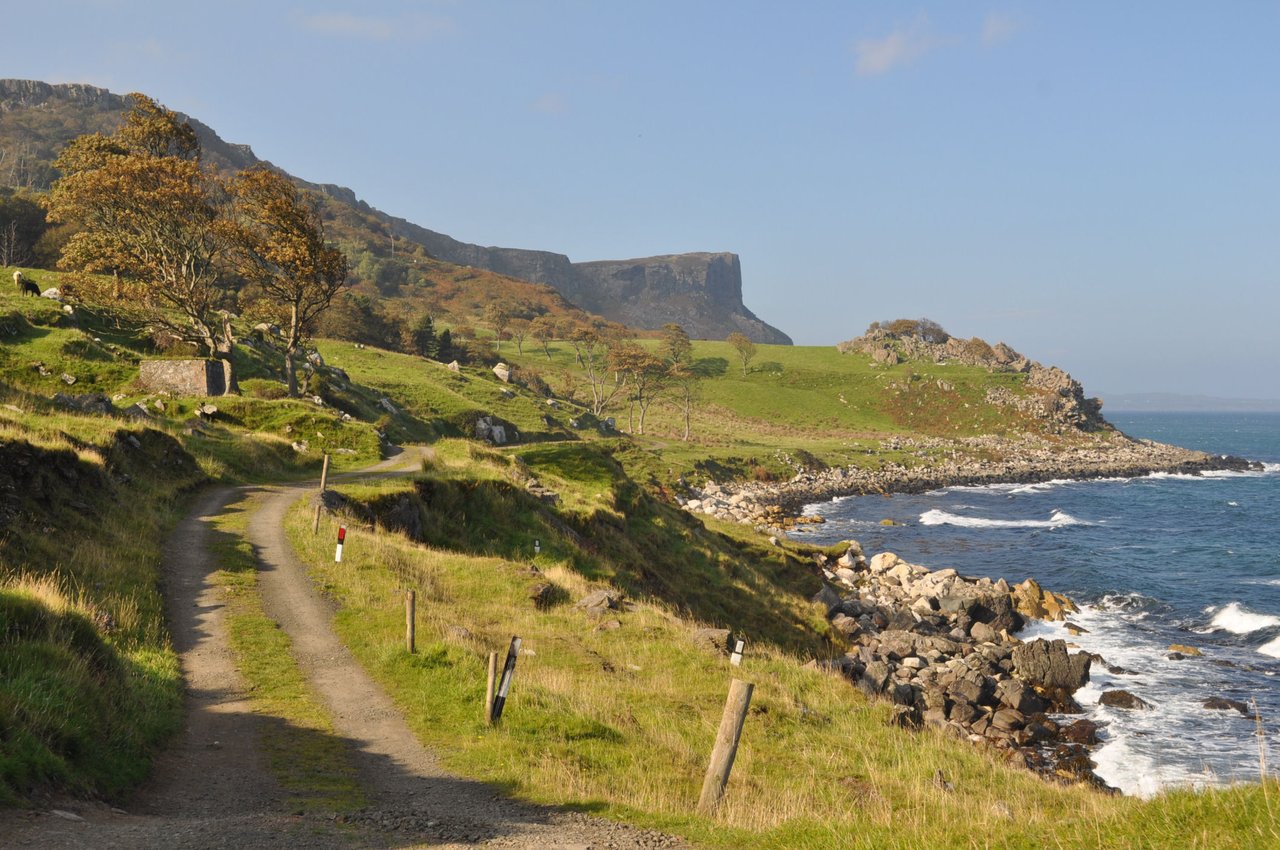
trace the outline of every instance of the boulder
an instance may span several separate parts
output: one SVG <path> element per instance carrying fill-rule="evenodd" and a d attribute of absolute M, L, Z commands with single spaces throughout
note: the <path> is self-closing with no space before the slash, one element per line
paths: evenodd
<path fill-rule="evenodd" d="M 511 376 L 511 370 L 507 363 L 501 362 L 494 366 L 492 371 L 499 379 L 505 383 L 510 382 Z"/>
<path fill-rule="evenodd" d="M 1036 688 L 1061 689 L 1070 694 L 1088 682 L 1091 656 L 1083 652 L 1070 654 L 1064 641 L 1039 639 L 1014 647 L 1012 654 L 1013 671 L 1018 678 Z"/>
<path fill-rule="evenodd" d="M 811 602 L 822 604 L 826 607 L 828 615 L 842 604 L 842 599 L 835 589 L 824 583 L 821 589 L 811 598 Z"/>
<path fill-rule="evenodd" d="M 1132 710 L 1147 710 L 1151 708 L 1150 704 L 1130 692 L 1120 689 L 1103 692 L 1099 700 L 1101 705 Z"/>
<path fill-rule="evenodd" d="M 1220 697 L 1213 697 L 1205 700 L 1203 704 L 1205 708 L 1213 710 L 1236 710 L 1242 715 L 1246 717 L 1250 716 L 1249 706 L 1241 701 Z"/>
<path fill-rule="evenodd" d="M 576 603 L 576 607 L 582 608 L 589 611 L 595 611 L 616 610 L 621 608 L 623 597 L 618 591 L 610 589 L 598 589 L 588 594 Z"/>
<path fill-rule="evenodd" d="M 715 628 L 699 628 L 693 634 L 693 640 L 696 645 L 705 650 L 728 656 L 732 650 L 733 638 L 731 630 Z"/>

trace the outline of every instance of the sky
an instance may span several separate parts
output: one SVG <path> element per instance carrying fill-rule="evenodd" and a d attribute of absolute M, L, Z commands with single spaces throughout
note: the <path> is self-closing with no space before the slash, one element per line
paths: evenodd
<path fill-rule="evenodd" d="M 1006 342 L 1029 357 L 1070 371 L 1091 394 L 1160 392 L 1280 399 L 1280 3 L 1102 2 L 1041 3 L 779 2 L 465 0 L 176 3 L 44 0 L 8 6 L 0 76 L 142 91 L 305 180 L 348 186 L 373 207 L 471 243 L 559 251 L 577 262 L 693 251 L 733 251 L 741 256 L 746 306 L 801 344 L 826 345 L 857 336 L 874 320 L 929 317 L 957 336 Z"/>

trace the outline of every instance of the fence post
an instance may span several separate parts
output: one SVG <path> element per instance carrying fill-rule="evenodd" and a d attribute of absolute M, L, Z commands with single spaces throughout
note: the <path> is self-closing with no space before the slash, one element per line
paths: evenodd
<path fill-rule="evenodd" d="M 411 654 L 415 652 L 416 615 L 416 590 L 411 589 L 406 591 L 405 599 L 406 619 L 406 641 L 407 651 Z"/>
<path fill-rule="evenodd" d="M 491 721 L 495 725 L 500 722 L 512 681 L 522 639 L 513 635 L 492 706 Z"/>
<path fill-rule="evenodd" d="M 314 535 L 318 533 L 318 528 L 320 520 L 322 508 L 322 502 L 316 504 L 313 520 L 313 526 L 312 531 Z"/>
<path fill-rule="evenodd" d="M 705 776 L 698 805 L 698 811 L 705 815 L 712 815 L 721 801 L 735 757 L 753 689 L 753 684 L 733 679 L 723 712 L 709 766 Z"/>
<path fill-rule="evenodd" d="M 495 695 L 495 689 L 497 674 L 497 659 L 499 654 L 495 651 L 490 651 L 488 659 L 488 667 L 484 717 L 486 726 L 493 726 L 493 707 Z"/>
<path fill-rule="evenodd" d="M 330 457 L 328 453 L 325 453 L 323 458 L 322 473 L 320 481 L 320 491 L 322 495 L 326 488 L 328 468 L 329 470 Z"/>

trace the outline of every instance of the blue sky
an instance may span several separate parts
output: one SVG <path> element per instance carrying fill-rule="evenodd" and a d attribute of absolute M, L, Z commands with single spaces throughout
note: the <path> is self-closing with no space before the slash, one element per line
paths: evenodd
<path fill-rule="evenodd" d="M 857 335 L 873 320 L 928 316 L 958 335 L 1006 341 L 1030 357 L 1068 369 L 1092 392 L 1177 392 L 1280 399 L 1280 3 L 956 3 L 554 2 L 166 3 L 43 1 L 7 10 L 0 76 L 90 83 L 121 92 L 142 90 L 303 178 L 349 186 L 375 207 L 469 242 L 560 251 L 579 261 L 689 251 L 734 251 L 742 256 L 746 305 L 803 344 L 828 344 Z"/>

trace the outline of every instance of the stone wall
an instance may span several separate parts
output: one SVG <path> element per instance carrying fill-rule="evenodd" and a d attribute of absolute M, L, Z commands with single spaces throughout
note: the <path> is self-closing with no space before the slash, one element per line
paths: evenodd
<path fill-rule="evenodd" d="M 237 390 L 231 365 L 229 361 L 199 359 L 195 360 L 143 360 L 140 365 L 140 383 L 147 389 L 154 392 L 165 391 L 175 395 L 203 397 L 224 395 Z"/>

